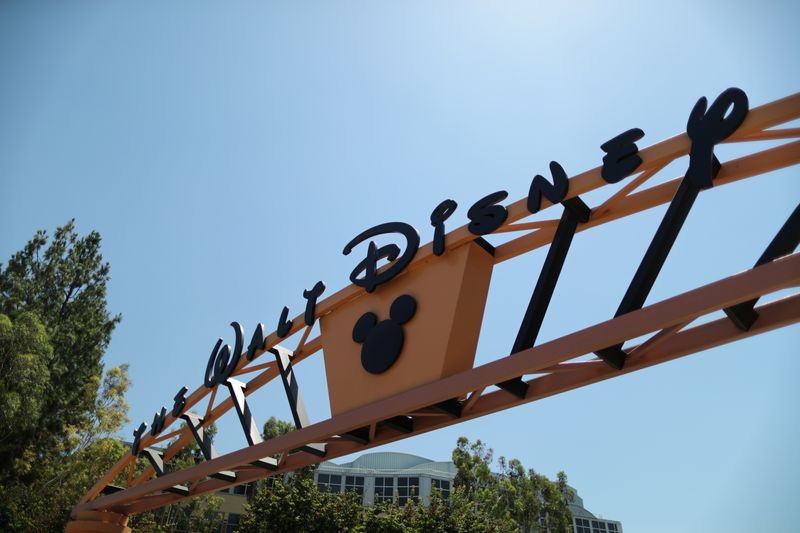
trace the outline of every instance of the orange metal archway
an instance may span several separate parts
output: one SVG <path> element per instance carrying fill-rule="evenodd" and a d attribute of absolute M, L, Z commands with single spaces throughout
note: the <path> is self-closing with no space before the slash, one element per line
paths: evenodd
<path fill-rule="evenodd" d="M 446 255 L 435 256 L 431 242 L 421 247 L 406 271 L 367 299 L 361 288 L 351 284 L 315 306 L 323 334 L 310 340 L 311 328 L 298 315 L 288 334 L 301 337 L 288 360 L 294 365 L 321 351 L 325 352 L 332 418 L 184 469 L 155 477 L 152 467 L 134 478 L 135 455 L 128 453 L 96 483 L 74 509 L 67 531 L 126 531 L 125 516 L 323 461 L 321 455 L 298 449 L 316 442 L 325 444 L 325 459 L 335 458 L 526 403 L 788 325 L 800 322 L 800 293 L 754 307 L 754 322 L 744 325 L 726 317 L 692 326 L 697 319 L 800 284 L 800 252 L 767 261 L 749 270 L 473 368 L 472 361 L 492 266 L 553 242 L 559 223 L 557 219 L 519 222 L 530 215 L 524 198 L 507 206 L 508 218 L 495 232 L 518 232 L 522 234 L 486 254 L 474 243 L 475 237 L 464 225 L 446 235 Z M 355 371 L 345 365 L 345 357 L 328 355 L 357 350 L 344 327 L 366 309 L 387 309 L 398 294 L 448 289 L 451 285 L 457 301 L 452 309 L 439 302 L 435 312 L 450 319 L 446 329 L 451 337 L 430 349 L 410 344 L 404 350 L 430 350 L 432 370 L 397 364 L 391 375 L 354 377 Z M 800 128 L 775 128 L 800 117 L 800 93 L 751 110 L 738 130 L 724 142 L 788 140 L 781 145 L 724 163 L 713 183 L 717 187 L 800 163 Z M 681 177 L 647 188 L 646 183 L 674 160 L 690 153 L 691 139 L 684 133 L 639 151 L 642 162 L 635 174 L 620 190 L 591 211 L 590 219 L 573 230 L 579 232 L 670 202 L 681 184 Z M 248 380 L 243 390 L 246 396 L 281 375 L 278 361 L 259 362 L 258 358 L 283 340 L 274 333 L 267 336 L 251 362 L 242 358 L 231 377 Z M 202 424 L 207 426 L 235 406 L 230 396 L 216 402 L 218 386 L 199 388 L 186 397 L 185 409 L 202 413 Z M 584 362 L 575 359 L 651 333 L 645 342 L 625 349 L 627 356 L 621 370 L 598 358 Z M 142 449 L 178 437 L 162 456 L 165 463 L 194 438 L 186 426 L 157 436 L 143 435 Z M 571 178 L 565 200 L 605 186 L 600 166 Z M 270 471 L 251 464 L 264 457 L 280 456 Z M 112 488 L 110 482 L 127 471 L 127 487 Z M 359 399 L 339 384 L 356 378 L 349 386 L 367 394 Z M 419 321 L 413 338 L 428 338 L 425 321 Z M 222 471 L 233 473 L 235 480 L 210 477 Z M 183 494 L 168 491 L 177 485 L 187 485 Z M 177 420 L 168 413 L 165 428 Z M 543 198 L 541 209 L 554 205 Z M 477 287 L 473 292 L 459 290 L 464 286 Z M 512 384 L 496 389 L 495 384 Z"/>

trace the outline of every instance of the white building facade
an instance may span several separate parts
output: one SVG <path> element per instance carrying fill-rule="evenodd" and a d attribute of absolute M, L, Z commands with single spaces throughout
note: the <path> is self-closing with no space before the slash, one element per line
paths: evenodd
<path fill-rule="evenodd" d="M 370 505 L 382 501 L 390 501 L 402 505 L 413 499 L 418 499 L 427 505 L 434 489 L 439 490 L 443 498 L 449 498 L 457 471 L 452 461 L 436 461 L 410 454 L 393 452 L 378 452 L 363 455 L 351 462 L 339 464 L 328 461 L 320 463 L 313 477 L 319 491 L 337 493 L 353 491 L 361 495 L 363 505 Z M 572 533 L 623 533 L 621 522 L 597 517 L 584 507 L 583 499 L 572 488 L 572 496 L 568 505 L 572 515 Z M 232 533 L 238 524 L 247 496 L 248 485 L 241 485 L 219 493 L 225 500 L 222 511 L 226 516 L 226 521 L 222 533 Z"/>
<path fill-rule="evenodd" d="M 339 465 L 328 461 L 321 463 L 315 475 L 315 481 L 320 491 L 339 493 L 348 490 L 354 491 L 361 495 L 363 505 L 370 505 L 378 501 L 392 501 L 401 505 L 405 504 L 409 498 L 419 498 L 427 505 L 433 487 L 437 488 L 445 499 L 449 497 L 456 473 L 456 466 L 450 461 L 435 461 L 410 454 L 391 452 L 377 452 L 363 455 L 351 462 Z M 622 522 L 597 517 L 584 507 L 582 499 L 573 488 L 572 497 L 568 504 L 573 517 L 572 525 L 574 533 L 622 533 Z"/>
<path fill-rule="evenodd" d="M 328 461 L 321 463 L 315 474 L 315 480 L 320 491 L 332 492 L 336 493 L 351 490 L 362 496 L 362 504 L 369 505 L 381 501 L 391 501 L 403 505 L 410 499 L 420 499 L 427 505 L 433 488 L 437 488 L 445 499 L 449 497 L 456 471 L 455 465 L 451 462 L 435 461 L 409 454 L 392 452 L 377 452 L 363 455 L 352 462 L 339 465 Z"/>

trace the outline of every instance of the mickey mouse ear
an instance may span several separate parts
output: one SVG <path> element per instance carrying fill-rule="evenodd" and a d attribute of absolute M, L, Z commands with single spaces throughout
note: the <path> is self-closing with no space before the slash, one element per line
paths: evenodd
<path fill-rule="evenodd" d="M 365 342 L 368 335 L 377 323 L 377 316 L 371 312 L 367 312 L 359 318 L 354 326 L 352 334 L 353 341 L 357 343 L 361 343 Z"/>
<path fill-rule="evenodd" d="M 403 324 L 409 321 L 414 316 L 417 305 L 416 300 L 410 295 L 401 295 L 393 302 L 390 308 L 390 318 L 398 324 Z"/>

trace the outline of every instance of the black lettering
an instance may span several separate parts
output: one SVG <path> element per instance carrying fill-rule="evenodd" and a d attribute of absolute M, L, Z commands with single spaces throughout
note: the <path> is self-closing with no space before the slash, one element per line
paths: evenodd
<path fill-rule="evenodd" d="M 453 213 L 457 209 L 457 204 L 454 200 L 446 199 L 439 204 L 433 211 L 430 216 L 430 220 L 431 224 L 434 228 L 433 249 L 434 255 L 441 256 L 445 250 L 445 228 L 444 223 Z"/>
<path fill-rule="evenodd" d="M 241 357 L 243 346 L 243 340 L 244 332 L 242 327 L 239 323 L 234 321 L 230 324 L 235 332 L 235 346 L 232 352 L 230 345 L 226 345 L 222 346 L 223 339 L 218 339 L 210 355 L 207 366 L 204 381 L 206 387 L 211 388 L 218 384 L 222 383 L 230 376 L 236 368 Z"/>
<path fill-rule="evenodd" d="M 406 238 L 406 248 L 401 257 L 399 247 L 393 243 L 378 248 L 374 241 L 370 241 L 366 257 L 353 269 L 349 278 L 352 283 L 363 288 L 370 293 L 379 285 L 392 279 L 401 272 L 411 262 L 419 247 L 419 236 L 415 229 L 408 224 L 400 222 L 392 222 L 378 225 L 362 232 L 348 243 L 343 250 L 343 255 L 349 255 L 353 248 L 362 242 L 372 237 L 385 234 L 398 233 Z M 384 259 L 394 263 L 380 273 L 378 262 Z M 362 277 L 357 276 L 363 273 Z"/>
<path fill-rule="evenodd" d="M 174 402 L 172 412 L 173 417 L 177 418 L 180 416 L 186 405 L 186 401 L 185 394 L 189 391 L 188 387 L 184 386 L 179 391 L 174 397 Z"/>
<path fill-rule="evenodd" d="M 285 338 L 289 333 L 291 329 L 293 324 L 293 320 L 288 320 L 289 308 L 284 306 L 280 315 L 276 332 L 279 338 Z"/>
<path fill-rule="evenodd" d="M 608 154 L 603 157 L 603 164 L 601 172 L 601 176 L 606 182 L 611 184 L 616 183 L 629 176 L 638 168 L 642 161 L 638 154 L 638 146 L 634 143 L 644 137 L 644 132 L 640 129 L 634 128 L 624 132 L 601 145 L 601 149 Z"/>
<path fill-rule="evenodd" d="M 553 160 L 549 165 L 550 171 L 553 178 L 553 184 L 550 184 L 542 175 L 536 175 L 532 181 L 527 200 L 527 208 L 530 213 L 535 214 L 540 210 L 542 196 L 545 196 L 548 200 L 554 204 L 561 202 L 566 196 L 568 191 L 569 181 L 565 171 L 561 165 Z"/>
<path fill-rule="evenodd" d="M 541 270 L 511 351 L 511 355 L 533 347 L 544 319 L 575 233 L 579 223 L 586 223 L 589 219 L 592 210 L 577 196 L 563 202 L 564 210 Z M 520 376 L 498 384 L 497 386 L 521 398 L 526 397 L 528 386 Z"/>
<path fill-rule="evenodd" d="M 309 425 L 309 420 L 294 372 L 293 371 L 291 360 L 292 352 L 280 346 L 275 346 L 270 351 L 274 354 L 279 370 L 295 425 L 298 430 Z M 321 457 L 325 456 L 326 448 L 324 443 L 317 444 L 313 443 L 302 446 L 302 450 Z"/>
<path fill-rule="evenodd" d="M 800 242 L 800 205 L 798 205 L 756 262 L 754 268 L 773 261 L 778 258 L 792 253 Z M 745 331 L 749 330 L 760 316 L 754 308 L 759 299 L 759 297 L 730 306 L 723 310 L 736 327 Z"/>
<path fill-rule="evenodd" d="M 163 476 L 166 472 L 163 460 L 163 454 L 155 450 L 148 448 L 142 451 L 147 459 L 155 471 L 157 477 Z M 189 496 L 189 491 L 187 487 L 182 485 L 176 485 L 166 489 L 167 492 L 171 492 L 183 496 Z"/>
<path fill-rule="evenodd" d="M 303 295 L 307 300 L 304 316 L 304 321 L 307 326 L 313 326 L 315 319 L 316 305 L 318 297 L 323 293 L 326 287 L 323 281 L 318 281 L 311 290 L 304 290 Z"/>
<path fill-rule="evenodd" d="M 246 386 L 243 382 L 230 378 L 224 382 L 228 387 L 232 399 L 244 431 L 246 439 L 250 447 L 261 442 L 260 433 L 245 398 L 244 391 L 246 390 Z"/>
<path fill-rule="evenodd" d="M 137 429 L 134 430 L 133 434 L 134 438 L 131 447 L 131 452 L 133 456 L 138 456 L 140 452 L 140 446 L 141 438 L 144 434 L 147 427 L 147 423 L 142 422 Z"/>
<path fill-rule="evenodd" d="M 685 176 L 700 190 L 711 188 L 713 180 L 716 176 L 721 166 L 714 153 L 714 146 L 734 133 L 743 122 L 749 110 L 747 96 L 740 88 L 729 88 L 719 95 L 707 111 L 707 97 L 701 97 L 695 105 L 690 114 L 687 124 L 687 133 L 692 142 L 689 167 Z"/>
<path fill-rule="evenodd" d="M 163 430 L 165 423 L 166 419 L 167 411 L 166 407 L 162 406 L 161 410 L 156 412 L 154 416 L 151 429 L 150 434 L 155 437 Z"/>
<path fill-rule="evenodd" d="M 181 416 L 186 423 L 199 447 L 202 454 L 207 462 L 217 457 L 218 455 L 213 445 L 211 437 L 208 433 L 204 431 L 204 419 L 194 413 L 187 413 Z M 224 481 L 232 482 L 236 480 L 236 474 L 231 471 L 221 471 L 210 476 Z"/>
<path fill-rule="evenodd" d="M 710 186 L 720 167 L 719 162 L 713 153 L 714 145 L 734 132 L 744 119 L 747 112 L 747 96 L 739 89 L 728 89 L 719 96 L 706 114 L 707 101 L 703 96 L 692 109 L 687 126 L 687 132 L 692 140 L 689 168 L 669 206 L 616 312 L 615 317 L 640 309 L 644 304 L 689 213 L 700 191 Z M 623 369 L 627 354 L 620 344 L 597 350 L 595 354 L 615 369 Z M 733 108 L 726 118 L 725 113 L 732 104 Z"/>
<path fill-rule="evenodd" d="M 507 210 L 504 206 L 495 204 L 504 200 L 509 194 L 505 191 L 498 191 L 482 198 L 474 203 L 468 211 L 467 215 L 471 222 L 468 224 L 468 229 L 471 233 L 481 236 L 491 233 L 501 226 L 507 218 L 508 214 Z"/>
<path fill-rule="evenodd" d="M 263 323 L 259 323 L 256 328 L 250 342 L 246 356 L 246 361 L 252 361 L 256 354 L 256 351 L 262 349 L 265 341 L 265 329 Z"/>
<path fill-rule="evenodd" d="M 232 400 L 244 432 L 247 442 L 251 446 L 261 443 L 263 440 L 260 433 L 245 397 L 246 386 L 243 382 L 230 378 L 224 382 L 228 387 L 230 394 Z M 268 457 L 256 461 L 251 464 L 268 469 L 273 470 L 277 470 L 277 462 L 274 458 Z"/>

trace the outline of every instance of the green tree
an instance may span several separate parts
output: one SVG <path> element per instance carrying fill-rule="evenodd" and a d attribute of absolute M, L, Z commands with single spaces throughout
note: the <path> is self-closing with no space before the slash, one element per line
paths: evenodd
<path fill-rule="evenodd" d="M 273 416 L 271 416 L 264 424 L 262 434 L 263 439 L 268 440 L 285 434 L 295 430 L 295 426 L 291 423 L 286 421 L 280 420 Z"/>
<path fill-rule="evenodd" d="M 500 524 L 507 524 L 510 519 L 517 529 L 528 532 L 540 531 L 565 532 L 570 530 L 571 516 L 566 500 L 568 491 L 566 474 L 559 472 L 557 483 L 531 469 L 527 471 L 518 459 L 506 460 L 503 456 L 498 459 L 499 472 L 493 472 L 493 451 L 479 440 L 473 443 L 461 436 L 453 453 L 453 461 L 457 468 L 455 482 L 456 492 L 461 491 L 477 510 L 494 519 Z"/>
<path fill-rule="evenodd" d="M 519 533 L 520 529 L 508 513 L 507 509 L 499 508 L 495 505 L 486 505 L 487 495 L 491 495 L 489 489 L 485 489 L 476 495 L 470 496 L 460 487 L 456 487 L 451 493 L 451 497 L 447 502 L 451 513 L 455 531 L 459 533 Z"/>
<path fill-rule="evenodd" d="M 111 316 L 106 307 L 106 285 L 110 277 L 109 263 L 104 263 L 100 251 L 101 237 L 96 231 L 79 238 L 72 220 L 56 230 L 50 243 L 46 232 L 41 230 L 18 252 L 12 256 L 5 268 L 0 263 L 0 311 L 15 322 L 22 314 L 32 313 L 44 327 L 53 349 L 48 361 L 48 391 L 41 399 L 42 403 L 36 423 L 14 429 L 9 438 L 11 458 L 40 457 L 69 452 L 74 445 L 75 434 L 90 429 L 102 372 L 102 358 L 120 316 Z M 1 474 L 5 479 L 18 476 L 21 472 L 7 470 L 10 460 L 4 455 Z"/>
<path fill-rule="evenodd" d="M 363 531 L 371 533 L 405 533 L 415 532 L 448 533 L 512 533 L 542 531 L 557 533 L 569 531 L 570 517 L 563 496 L 568 489 L 564 473 L 559 473 L 559 482 L 555 483 L 531 470 L 526 470 L 518 460 L 498 459 L 500 471 L 494 472 L 493 451 L 480 441 L 472 442 L 462 436 L 453 452 L 453 461 L 458 469 L 453 488 L 447 500 L 435 489 L 426 505 L 415 499 L 403 506 L 390 502 L 381 502 L 366 508 L 360 507 L 361 498 L 354 493 L 332 494 L 318 491 L 311 470 L 302 470 L 259 486 L 246 507 L 247 513 L 240 523 L 241 533 L 259 533 L 271 531 L 302 532 L 333 531 Z M 289 425 L 271 418 L 265 426 L 265 435 L 276 436 L 294 429 Z"/>
<path fill-rule="evenodd" d="M 341 494 L 322 493 L 318 491 L 312 476 L 307 473 L 277 478 L 268 486 L 263 486 L 258 489 L 245 507 L 247 514 L 240 522 L 238 530 L 242 533 L 300 532 L 317 533 L 343 531 L 359 531 L 362 520 L 362 510 L 360 498 L 356 493 L 348 492 Z"/>
<path fill-rule="evenodd" d="M 496 527 L 503 531 L 511 519 L 508 503 L 508 485 L 492 472 L 493 456 L 493 450 L 480 440 L 470 443 L 468 439 L 462 436 L 457 440 L 457 444 L 452 454 L 452 459 L 457 469 L 454 485 L 456 491 L 461 491 L 464 499 L 472 506 L 476 513 L 491 521 L 496 521 Z"/>
<path fill-rule="evenodd" d="M 127 405 L 123 399 L 128 387 L 127 364 L 110 369 L 105 375 L 100 393 L 97 398 L 91 425 L 84 431 L 73 435 L 71 440 L 73 444 L 68 452 L 53 453 L 36 457 L 31 462 L 24 457 L 20 458 L 24 481 L 17 479 L 4 479 L 0 484 L 0 531 L 63 531 L 71 509 L 92 485 L 128 451 L 119 440 L 111 436 L 126 422 Z M 0 323 L 4 322 L 0 314 Z"/>
<path fill-rule="evenodd" d="M 405 515 L 402 508 L 390 502 L 381 502 L 375 504 L 368 508 L 364 514 L 363 525 L 364 531 L 371 533 L 413 533 L 414 530 L 409 522 L 409 517 Z"/>
<path fill-rule="evenodd" d="M 42 230 L 4 265 L 0 264 L 0 369 L 3 373 L 0 391 L 0 531 L 63 531 L 70 509 L 88 489 L 125 451 L 120 443 L 110 437 L 128 420 L 124 395 L 129 385 L 126 365 L 111 369 L 103 376 L 101 359 L 120 316 L 110 316 L 106 306 L 106 284 L 109 279 L 109 266 L 99 253 L 101 237 L 95 232 L 79 238 L 71 221 L 56 231 L 51 241 Z"/>
<path fill-rule="evenodd" d="M 493 460 L 493 450 L 489 448 L 480 440 L 470 443 L 468 439 L 462 436 L 457 441 L 456 447 L 452 453 L 452 461 L 458 470 L 453 483 L 457 487 L 462 487 L 466 494 L 470 495 L 484 488 L 490 487 L 496 484 L 496 477 L 492 474 L 491 467 Z"/>
<path fill-rule="evenodd" d="M 0 483 L 5 482 L 12 472 L 24 475 L 29 472 L 35 460 L 35 454 L 30 450 L 26 453 L 20 453 L 20 446 L 16 439 L 19 434 L 32 434 L 36 432 L 36 427 L 43 414 L 43 410 L 49 390 L 50 375 L 49 366 L 53 356 L 53 350 L 43 326 L 33 313 L 21 313 L 14 322 L 6 315 L 0 313 L 0 374 L 3 378 L 0 382 Z"/>
<path fill-rule="evenodd" d="M 362 520 L 362 510 L 360 498 L 356 493 L 334 494 L 319 492 L 314 481 L 315 465 L 298 469 L 288 475 L 271 477 L 254 483 L 254 491 L 246 507 L 247 513 L 240 523 L 239 531 L 244 533 L 281 531 L 300 532 L 358 531 Z M 262 437 L 267 440 L 295 431 L 295 425 L 289 422 L 271 417 L 264 423 Z"/>

